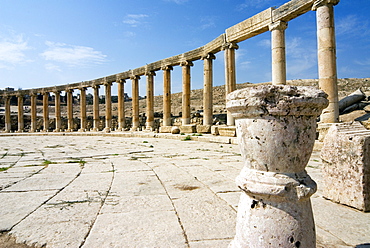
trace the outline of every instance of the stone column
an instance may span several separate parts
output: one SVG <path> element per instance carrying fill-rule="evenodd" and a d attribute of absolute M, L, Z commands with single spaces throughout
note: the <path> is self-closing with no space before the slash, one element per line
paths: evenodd
<path fill-rule="evenodd" d="M 10 104 L 11 96 L 6 96 L 4 97 L 5 111 L 5 132 L 11 132 L 11 111 Z"/>
<path fill-rule="evenodd" d="M 333 6 L 339 3 L 339 0 L 319 0 L 314 3 L 312 10 L 316 11 L 317 23 L 318 53 L 319 86 L 324 91 L 328 94 L 329 105 L 323 112 L 320 118 L 320 123 L 334 123 L 339 122 L 338 90 L 337 79 L 336 56 L 335 28 L 334 23 L 334 10 Z"/>
<path fill-rule="evenodd" d="M 105 108 L 106 106 L 105 113 L 105 126 L 104 130 L 105 132 L 109 132 L 111 131 L 112 121 L 112 107 L 111 92 L 111 88 L 112 82 L 106 82 L 104 83 L 105 87 Z"/>
<path fill-rule="evenodd" d="M 139 81 L 140 77 L 138 76 L 133 76 L 131 77 L 132 83 L 132 126 L 131 131 L 137 131 L 140 125 L 139 120 Z"/>
<path fill-rule="evenodd" d="M 124 131 L 125 125 L 125 114 L 124 95 L 124 88 L 125 80 L 121 79 L 119 79 L 117 80 L 118 86 L 118 131 Z"/>
<path fill-rule="evenodd" d="M 24 112 L 23 107 L 24 103 L 24 99 L 23 95 L 19 94 L 17 97 L 18 107 L 18 132 L 23 132 L 24 130 Z"/>
<path fill-rule="evenodd" d="M 67 131 L 69 132 L 73 132 L 74 128 L 73 115 L 73 89 L 68 89 L 66 90 L 67 96 L 67 112 L 68 124 Z"/>
<path fill-rule="evenodd" d="M 172 126 L 171 113 L 171 70 L 173 70 L 173 66 L 165 66 L 161 68 L 163 71 L 163 126 Z"/>
<path fill-rule="evenodd" d="M 239 48 L 238 44 L 232 43 L 227 43 L 223 45 L 223 49 L 225 52 L 224 57 L 225 55 L 225 83 L 226 95 L 236 90 L 236 73 L 235 54 L 235 50 Z M 227 112 L 227 125 L 229 126 L 233 126 L 235 125 L 235 121 L 230 112 L 228 110 Z"/>
<path fill-rule="evenodd" d="M 236 180 L 238 186 L 243 190 L 238 208 L 236 231 L 236 236 L 229 247 L 301 247 L 312 248 L 316 247 L 315 230 L 310 198 L 316 191 L 316 184 L 307 173 L 305 169 L 310 157 L 316 137 L 316 118 L 327 105 L 327 96 L 324 92 L 313 87 L 298 87 L 283 85 L 264 85 L 237 90 L 228 95 L 227 108 L 236 119 L 237 137 L 244 163 L 244 167 Z"/>
<path fill-rule="evenodd" d="M 181 67 L 182 65 L 182 126 L 191 124 L 191 114 L 190 103 L 191 83 L 191 67 L 194 64 L 190 61 L 185 61 L 180 64 Z"/>
<path fill-rule="evenodd" d="M 49 99 L 48 101 L 49 96 L 49 92 L 45 92 L 41 93 L 43 94 L 43 130 L 44 132 L 48 132 L 49 126 Z"/>
<path fill-rule="evenodd" d="M 269 25 L 269 29 L 271 32 L 271 37 L 272 59 L 272 85 L 286 85 L 286 65 L 285 42 L 285 30 L 287 27 L 287 23 L 283 21 L 279 21 L 273 23 Z"/>
<path fill-rule="evenodd" d="M 61 130 L 61 106 L 60 95 L 60 91 L 56 91 L 54 92 L 55 98 L 55 127 L 54 132 L 60 132 Z"/>
<path fill-rule="evenodd" d="M 212 93 L 213 87 L 213 60 L 216 58 L 214 54 L 210 53 L 202 57 L 202 60 L 204 60 L 204 79 L 203 100 L 203 125 L 206 126 L 212 126 L 213 122 L 213 91 Z"/>
<path fill-rule="evenodd" d="M 36 104 L 37 100 L 37 93 L 31 93 L 31 125 L 30 132 L 36 132 L 37 128 L 37 108 Z"/>
<path fill-rule="evenodd" d="M 98 85 L 94 85 L 93 87 L 94 91 L 93 102 L 93 127 L 92 131 L 99 131 L 100 116 L 99 115 L 99 90 L 100 86 Z"/>
<path fill-rule="evenodd" d="M 80 90 L 80 129 L 77 131 L 81 132 L 85 132 L 86 130 L 86 95 L 86 87 L 81 87 Z"/>
<path fill-rule="evenodd" d="M 153 131 L 154 125 L 154 76 L 157 74 L 153 71 L 148 71 L 147 73 L 146 71 L 147 83 L 147 91 L 146 93 L 147 97 L 146 102 L 147 100 L 147 109 L 146 113 L 147 117 L 146 122 L 146 130 L 151 131 Z"/>

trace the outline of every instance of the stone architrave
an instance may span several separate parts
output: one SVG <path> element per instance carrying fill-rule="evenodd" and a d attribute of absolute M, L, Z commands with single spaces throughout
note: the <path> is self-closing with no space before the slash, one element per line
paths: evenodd
<path fill-rule="evenodd" d="M 36 132 L 37 128 L 37 110 L 36 101 L 37 93 L 31 93 L 31 125 L 30 132 Z"/>
<path fill-rule="evenodd" d="M 55 127 L 54 132 L 60 132 L 61 130 L 61 106 L 60 95 L 60 91 L 56 91 L 54 92 L 55 96 Z"/>
<path fill-rule="evenodd" d="M 118 88 L 118 127 L 117 131 L 123 131 L 125 127 L 125 113 L 124 94 L 124 88 L 125 80 L 123 79 L 119 79 L 117 80 Z"/>
<path fill-rule="evenodd" d="M 68 132 L 72 132 L 74 130 L 73 113 L 73 89 L 68 89 L 66 90 L 67 98 L 67 115 L 68 123 L 67 130 Z"/>
<path fill-rule="evenodd" d="M 339 3 L 339 0 L 319 0 L 314 3 L 312 10 L 316 11 L 317 27 L 318 53 L 319 88 L 328 94 L 329 105 L 323 112 L 320 118 L 320 123 L 335 123 L 339 122 L 338 88 L 337 81 L 336 49 L 334 17 L 334 10 L 333 6 Z"/>
<path fill-rule="evenodd" d="M 213 122 L 213 90 L 213 60 L 216 59 L 215 55 L 211 53 L 208 54 L 202 57 L 202 60 L 204 60 L 204 77 L 203 98 L 203 125 L 206 126 L 212 126 Z"/>
<path fill-rule="evenodd" d="M 10 102 L 11 98 L 10 96 L 6 96 L 4 97 L 5 107 L 5 132 L 11 132 L 11 113 Z"/>
<path fill-rule="evenodd" d="M 354 123 L 342 123 L 332 125 L 325 137 L 323 147 L 321 151 L 321 156 L 323 163 L 324 190 L 323 193 L 324 197 L 333 201 L 365 211 L 370 211 L 370 130 L 365 129 L 358 121 Z"/>
<path fill-rule="evenodd" d="M 157 74 L 153 71 L 147 71 L 145 75 L 146 75 L 147 83 L 146 93 L 147 97 L 146 100 L 147 104 L 146 115 L 147 119 L 146 120 L 146 130 L 149 131 L 153 131 L 154 125 L 154 76 Z"/>
<path fill-rule="evenodd" d="M 86 87 L 81 87 L 80 90 L 80 129 L 77 131 L 81 132 L 85 132 L 86 130 L 86 118 L 87 120 L 86 113 Z"/>
<path fill-rule="evenodd" d="M 18 108 L 18 132 L 23 132 L 24 130 L 24 111 L 23 107 L 24 103 L 24 96 L 20 94 L 17 96 Z"/>
<path fill-rule="evenodd" d="M 194 64 L 190 61 L 185 61 L 179 64 L 182 66 L 182 125 L 190 125 L 191 121 L 190 103 L 191 83 L 191 67 Z"/>
<path fill-rule="evenodd" d="M 272 85 L 286 85 L 286 63 L 285 40 L 285 30 L 287 27 L 287 23 L 283 21 L 279 21 L 273 23 L 269 25 L 269 29 L 271 32 L 271 38 L 272 60 Z"/>
<path fill-rule="evenodd" d="M 140 125 L 139 118 L 139 84 L 140 76 L 135 76 L 135 75 L 131 77 L 132 83 L 132 126 L 131 131 L 137 131 Z"/>
<path fill-rule="evenodd" d="M 225 53 L 224 52 L 225 60 L 225 86 L 226 96 L 230 93 L 236 90 L 236 71 L 235 56 L 235 52 L 239 47 L 237 44 L 233 43 L 225 43 L 222 47 Z M 233 126 L 235 125 L 235 121 L 234 119 L 229 111 L 227 111 L 227 125 L 229 126 Z"/>
<path fill-rule="evenodd" d="M 264 85 L 237 90 L 229 94 L 227 98 L 227 108 L 232 114 L 236 120 L 237 138 L 245 165 L 236 180 L 237 184 L 243 191 L 239 202 L 235 237 L 229 247 L 300 247 L 311 248 L 316 247 L 315 228 L 310 198 L 316 191 L 316 184 L 307 173 L 305 169 L 310 157 L 314 145 L 316 133 L 316 118 L 328 104 L 327 96 L 324 92 L 313 87 L 298 87 L 283 85 Z"/>
<path fill-rule="evenodd" d="M 173 66 L 165 66 L 161 68 L 163 71 L 163 126 L 172 126 L 171 113 L 171 70 L 173 70 Z"/>
<path fill-rule="evenodd" d="M 41 93 L 43 94 L 43 130 L 44 132 L 48 132 L 49 126 L 49 96 L 49 92 L 45 92 Z"/>
<path fill-rule="evenodd" d="M 93 87 L 94 91 L 93 98 L 93 126 L 92 131 L 98 132 L 99 130 L 100 117 L 99 110 L 99 90 L 100 86 L 98 85 L 94 85 Z"/>
<path fill-rule="evenodd" d="M 104 83 L 105 87 L 105 114 L 106 116 L 105 121 L 105 125 L 104 132 L 110 133 L 109 132 L 111 131 L 112 123 L 112 105 L 111 94 L 111 90 L 112 82 L 106 82 Z"/>

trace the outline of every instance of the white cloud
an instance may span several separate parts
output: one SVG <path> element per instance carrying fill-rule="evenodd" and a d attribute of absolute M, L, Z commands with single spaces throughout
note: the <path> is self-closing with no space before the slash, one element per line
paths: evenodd
<path fill-rule="evenodd" d="M 60 67 L 56 65 L 51 63 L 47 63 L 46 65 L 45 63 L 45 69 L 52 71 L 57 71 L 61 72 L 62 71 Z"/>
<path fill-rule="evenodd" d="M 127 38 L 128 38 L 136 36 L 136 33 L 135 32 L 127 31 L 123 33 L 125 34 L 123 35 Z"/>
<path fill-rule="evenodd" d="M 144 19 L 150 16 L 147 15 L 145 14 L 127 14 L 123 22 L 124 23 L 130 25 L 132 27 L 136 27 L 142 24 Z"/>
<path fill-rule="evenodd" d="M 202 17 L 200 21 L 201 25 L 200 24 L 200 29 L 203 30 L 213 27 L 217 26 L 215 24 L 214 18 L 215 19 L 214 17 L 208 16 L 204 16 L 206 17 Z"/>
<path fill-rule="evenodd" d="M 25 42 L 22 35 L 17 35 L 10 38 L 4 38 L 0 40 L 0 68 L 4 68 L 9 69 L 13 68 L 15 65 L 27 62 L 31 61 L 26 58 L 25 51 L 30 49 L 26 40 Z"/>
<path fill-rule="evenodd" d="M 178 4 L 183 4 L 189 1 L 190 0 L 163 0 L 167 2 L 172 2 Z"/>
<path fill-rule="evenodd" d="M 241 4 L 237 6 L 237 9 L 241 11 L 247 8 L 261 8 L 267 6 L 269 6 L 271 4 L 272 0 L 252 0 L 254 1 L 249 0 L 245 0 L 244 3 Z"/>
<path fill-rule="evenodd" d="M 103 54 L 99 51 L 95 51 L 94 49 L 90 47 L 69 45 L 62 43 L 58 43 L 47 41 L 44 43 L 49 47 L 46 51 L 40 54 L 45 60 L 50 61 L 58 62 L 66 64 L 72 67 L 81 66 L 85 66 L 93 64 L 100 64 L 106 61 L 107 56 Z"/>
<path fill-rule="evenodd" d="M 263 39 L 257 43 L 257 45 L 265 48 L 271 48 L 271 39 Z"/>

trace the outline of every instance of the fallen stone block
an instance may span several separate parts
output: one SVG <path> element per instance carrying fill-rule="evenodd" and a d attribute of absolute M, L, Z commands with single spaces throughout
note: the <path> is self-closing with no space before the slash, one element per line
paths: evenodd
<path fill-rule="evenodd" d="M 211 133 L 211 125 L 197 125 L 197 133 Z"/>
<path fill-rule="evenodd" d="M 218 130 L 219 131 L 219 135 L 221 136 L 236 137 L 236 127 L 234 126 L 220 126 Z"/>
<path fill-rule="evenodd" d="M 159 128 L 159 132 L 162 133 L 171 133 L 172 126 L 162 126 Z"/>
<path fill-rule="evenodd" d="M 183 133 L 196 133 L 196 125 L 184 125 L 180 126 L 180 132 Z"/>

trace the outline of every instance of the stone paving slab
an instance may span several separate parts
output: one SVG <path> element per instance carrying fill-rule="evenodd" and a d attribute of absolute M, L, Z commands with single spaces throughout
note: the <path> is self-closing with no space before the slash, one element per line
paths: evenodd
<path fill-rule="evenodd" d="M 171 140 L 152 138 L 148 135 L 141 134 L 134 138 L 135 133 L 121 135 L 116 133 L 90 136 L 90 133 L 67 136 L 59 136 L 55 133 L 41 136 L 4 135 L 0 134 L 0 167 L 7 163 L 13 166 L 6 171 L 0 172 L 0 185 L 15 183 L 11 186 L 0 190 L 0 227 L 2 231 L 9 230 L 17 241 L 40 246 L 45 244 L 49 247 L 227 247 L 235 232 L 236 212 L 240 194 L 234 182 L 243 164 L 237 145 L 224 143 L 209 143 L 193 141 L 180 141 L 180 136 L 171 136 Z M 370 214 L 330 202 L 322 197 L 321 189 L 322 181 L 320 153 L 314 152 L 307 167 L 307 171 L 318 184 L 319 190 L 312 198 L 317 232 L 318 247 L 365 247 L 370 241 Z M 193 139 L 206 140 L 212 139 L 205 135 Z M 46 159 L 53 163 L 42 166 L 28 166 L 43 164 Z"/>

